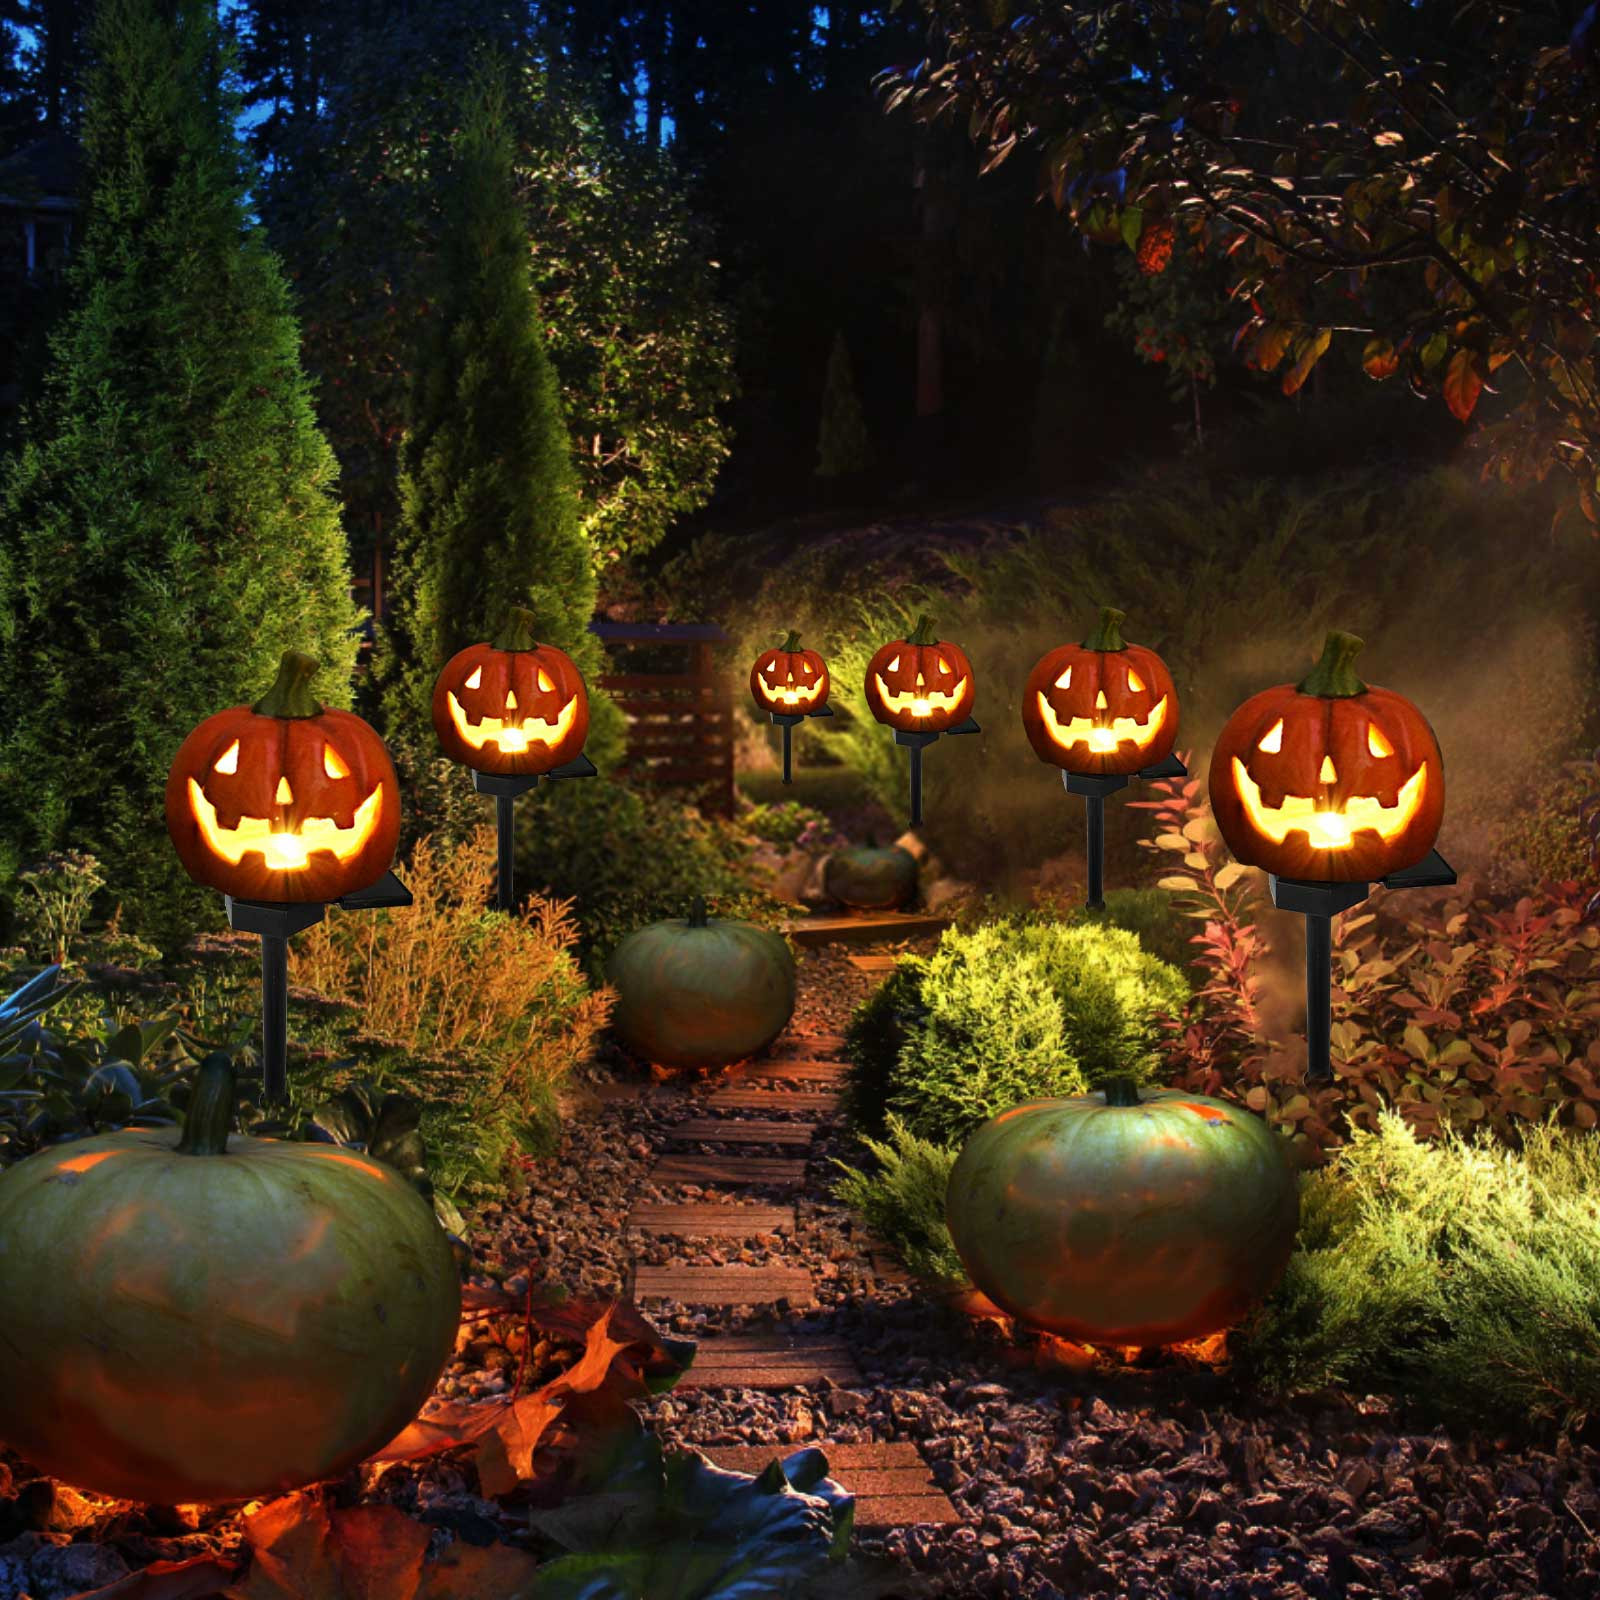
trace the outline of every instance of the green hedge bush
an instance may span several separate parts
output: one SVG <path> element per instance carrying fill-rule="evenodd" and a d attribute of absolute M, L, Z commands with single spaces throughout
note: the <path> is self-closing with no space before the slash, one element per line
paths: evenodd
<path fill-rule="evenodd" d="M 949 928 L 929 957 L 906 957 L 851 1021 L 848 1038 L 854 1067 L 848 1087 L 851 1114 L 865 1133 L 880 1135 L 893 1111 L 913 1134 L 939 1143 L 958 1142 L 991 1116 L 1031 1098 L 1079 1094 L 1119 1074 L 1148 1082 L 1155 1068 L 1161 1016 L 1179 1013 L 1190 989 L 1174 968 L 1144 950 L 1134 933 L 1102 925 L 1070 926 L 1037 920 L 1006 919 L 969 929 Z"/>

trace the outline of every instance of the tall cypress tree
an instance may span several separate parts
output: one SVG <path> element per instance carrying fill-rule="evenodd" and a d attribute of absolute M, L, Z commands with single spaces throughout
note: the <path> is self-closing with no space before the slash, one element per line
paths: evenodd
<path fill-rule="evenodd" d="M 836 332 L 830 352 L 822 403 L 816 476 L 825 480 L 853 477 L 867 470 L 873 462 L 871 443 L 847 345 L 842 332 Z"/>
<path fill-rule="evenodd" d="M 53 334 L 45 389 L 23 417 L 23 445 L 0 475 L 0 884 L 42 851 L 70 846 L 99 856 L 127 921 L 174 945 L 197 925 L 215 924 L 221 904 L 183 876 L 162 826 L 162 793 L 168 766 L 184 735 L 206 715 L 258 693 L 285 647 L 309 651 L 324 663 L 317 692 L 329 705 L 348 707 L 356 621 L 329 448 L 317 429 L 284 276 L 246 212 L 248 172 L 233 132 L 234 99 L 221 88 L 224 61 L 212 0 L 101 0 L 83 130 L 88 173 L 87 224 L 70 272 L 70 305 Z"/>
<path fill-rule="evenodd" d="M 467 86 L 454 159 L 444 176 L 435 332 L 419 363 L 411 425 L 402 453 L 395 578 L 382 672 L 386 730 L 416 780 L 416 755 L 438 754 L 429 711 L 432 688 L 444 661 L 467 644 L 495 638 L 510 603 L 533 612 L 536 638 L 572 655 L 592 689 L 588 754 L 603 768 L 621 746 L 621 715 L 593 686 L 603 660 L 598 640 L 589 630 L 597 589 L 555 373 L 545 348 L 541 316 L 531 281 L 528 235 L 515 191 L 505 72 L 493 57 L 485 57 Z"/>

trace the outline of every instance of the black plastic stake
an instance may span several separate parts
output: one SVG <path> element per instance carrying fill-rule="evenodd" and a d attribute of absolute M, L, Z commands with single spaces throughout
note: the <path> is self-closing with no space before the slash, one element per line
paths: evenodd
<path fill-rule="evenodd" d="M 508 912 L 514 910 L 514 832 L 515 828 L 514 795 L 499 792 L 495 797 L 497 828 L 497 905 L 500 910 Z"/>
<path fill-rule="evenodd" d="M 1085 796 L 1087 840 L 1087 893 L 1086 908 L 1096 910 L 1104 908 L 1103 887 L 1105 801 L 1102 795 Z"/>
<path fill-rule="evenodd" d="M 792 783 L 792 730 L 800 723 L 810 719 L 831 718 L 834 714 L 832 707 L 826 704 L 815 710 L 804 713 L 769 712 L 771 722 L 782 728 L 782 782 L 787 785 Z"/>
<path fill-rule="evenodd" d="M 782 781 L 786 786 L 792 782 L 791 770 L 792 748 L 792 724 L 786 722 L 782 728 Z"/>
<path fill-rule="evenodd" d="M 923 816 L 922 795 L 922 752 L 941 737 L 941 733 L 901 730 L 896 729 L 893 736 L 896 743 L 910 749 L 910 820 L 912 827 L 920 824 Z M 960 724 L 944 730 L 945 734 L 954 735 L 978 733 L 982 730 L 974 718 L 970 716 Z"/>
<path fill-rule="evenodd" d="M 286 1074 L 287 1013 L 287 938 L 263 933 L 261 938 L 263 1065 L 263 1097 L 270 1102 L 281 1102 L 287 1099 Z"/>
<path fill-rule="evenodd" d="M 923 750 L 920 745 L 912 745 L 910 751 L 910 822 L 913 827 L 922 822 L 922 760 Z"/>
<path fill-rule="evenodd" d="M 1269 873 L 1269 886 L 1274 907 L 1306 916 L 1307 1084 L 1332 1082 L 1331 1047 L 1332 917 L 1366 900 L 1371 888 L 1369 881 L 1321 881 L 1286 879 Z M 1434 849 L 1421 862 L 1381 879 L 1383 886 L 1392 890 L 1457 883 L 1456 873 Z"/>

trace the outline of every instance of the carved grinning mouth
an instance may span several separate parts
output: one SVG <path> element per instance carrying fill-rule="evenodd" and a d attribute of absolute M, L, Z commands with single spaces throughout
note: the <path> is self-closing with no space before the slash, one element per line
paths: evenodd
<path fill-rule="evenodd" d="M 275 831 L 269 819 L 244 815 L 232 829 L 218 824 L 217 811 L 193 777 L 188 780 L 190 807 L 210 851 L 235 866 L 252 850 L 262 855 L 268 869 L 293 871 L 307 866 L 311 853 L 330 850 L 341 863 L 354 859 L 373 834 L 381 807 L 381 787 L 376 787 L 355 811 L 351 825 L 341 828 L 332 817 L 304 818 L 296 832 Z"/>
<path fill-rule="evenodd" d="M 903 691 L 891 691 L 880 674 L 874 674 L 877 686 L 886 708 L 892 711 L 910 710 L 915 717 L 927 717 L 933 710 L 952 709 L 958 705 L 966 682 L 965 677 L 959 678 L 951 691 L 942 691 L 921 686 L 913 690 Z"/>
<path fill-rule="evenodd" d="M 554 723 L 535 716 L 512 721 L 486 716 L 474 721 L 469 719 L 453 693 L 446 691 L 452 721 L 458 733 L 471 748 L 478 749 L 493 741 L 502 753 L 518 753 L 526 751 L 532 742 L 547 746 L 558 743 L 570 731 L 576 715 L 577 699 L 575 695 L 564 704 Z"/>
<path fill-rule="evenodd" d="M 1355 832 L 1371 829 L 1387 842 L 1398 838 L 1416 815 L 1425 792 L 1426 761 L 1399 790 L 1396 805 L 1386 807 L 1374 796 L 1355 796 L 1346 800 L 1341 810 L 1318 810 L 1315 798 L 1287 794 L 1281 807 L 1263 805 L 1261 791 L 1238 756 L 1232 758 L 1234 783 L 1252 827 L 1261 835 L 1281 844 L 1293 830 L 1304 832 L 1311 846 L 1320 849 L 1348 848 Z"/>
<path fill-rule="evenodd" d="M 802 684 L 774 685 L 763 677 L 762 686 L 769 698 L 777 700 L 786 705 L 810 704 L 816 700 L 822 687 L 820 679 L 808 685 Z"/>
<path fill-rule="evenodd" d="M 1076 743 L 1085 744 L 1092 753 L 1114 752 L 1121 741 L 1129 740 L 1139 748 L 1145 748 L 1152 742 L 1164 724 L 1167 696 L 1163 696 L 1152 708 L 1148 717 L 1142 721 L 1132 717 L 1116 717 L 1107 725 L 1092 718 L 1074 717 L 1064 723 L 1057 717 L 1044 692 L 1036 694 L 1041 716 L 1050 738 L 1060 747 L 1067 748 Z M 1097 697 L 1097 709 L 1104 710 L 1107 704 L 1102 690 Z"/>

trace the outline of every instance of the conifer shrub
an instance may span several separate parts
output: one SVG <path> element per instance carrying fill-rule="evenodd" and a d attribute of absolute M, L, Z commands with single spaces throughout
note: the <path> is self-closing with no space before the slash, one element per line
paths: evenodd
<path fill-rule="evenodd" d="M 968 929 L 948 928 L 929 957 L 901 957 L 894 973 L 853 1019 L 848 1036 L 854 1067 L 848 1089 L 852 1113 L 864 1131 L 879 1131 L 892 1111 L 917 1137 L 953 1145 L 998 1113 L 1029 1099 L 1086 1093 L 1114 1075 L 1152 1082 L 1160 1060 L 1157 1048 L 1164 1020 L 1180 1013 L 1190 991 L 1174 968 L 1142 949 L 1134 933 L 1104 925 L 1068 926 L 1040 920 L 1004 919 Z"/>
<path fill-rule="evenodd" d="M 1330 1165 L 1303 1178 L 1300 1242 L 1280 1285 L 1229 1337 L 1235 1374 L 1266 1394 L 1277 1396 L 1338 1384 L 1410 1394 L 1440 1419 L 1465 1427 L 1565 1433 L 1581 1430 L 1600 1410 L 1600 1139 L 1544 1124 L 1528 1128 L 1518 1152 L 1477 1131 L 1423 1142 L 1397 1113 L 1384 1110 L 1374 1129 L 1359 1129 Z"/>
<path fill-rule="evenodd" d="M 826 481 L 858 477 L 872 465 L 873 453 L 848 348 L 842 332 L 836 332 L 831 346 L 822 401 L 816 476 Z"/>
<path fill-rule="evenodd" d="M 529 278 L 527 226 L 515 190 L 504 72 L 485 57 L 466 90 L 455 156 L 440 193 L 443 226 L 428 341 L 418 361 L 410 428 L 403 451 L 392 610 L 373 663 L 384 709 L 385 733 L 402 749 L 424 748 L 431 737 L 431 695 L 439 670 L 459 649 L 493 637 L 510 603 L 532 611 L 539 642 L 556 645 L 575 660 L 590 690 L 590 731 L 585 753 L 604 771 L 621 751 L 623 719 L 612 701 L 595 690 L 604 655 L 590 628 L 597 588 L 556 376 L 546 351 L 541 312 Z"/>
<path fill-rule="evenodd" d="M 0 470 L 0 895 L 14 900 L 16 873 L 54 850 L 92 853 L 130 928 L 174 951 L 190 931 L 221 924 L 222 898 L 191 883 L 174 856 L 160 817 L 166 770 L 181 740 L 201 719 L 258 691 L 286 647 L 309 651 L 324 664 L 316 692 L 330 707 L 349 708 L 356 625 L 331 452 L 316 427 L 285 280 L 246 208 L 249 175 L 234 136 L 235 98 L 218 85 L 223 45 L 209 0 L 108 0 L 98 9 L 83 131 L 88 190 L 85 232 L 70 265 L 71 303 L 52 333 L 45 387 L 24 412 L 21 447 Z"/>
<path fill-rule="evenodd" d="M 1066 912 L 1070 919 L 1088 926 L 1100 921 L 1135 934 L 1145 951 L 1170 964 L 1194 984 L 1200 976 L 1192 964 L 1196 958 L 1193 923 L 1174 907 L 1172 892 L 1157 886 L 1119 887 L 1103 891 L 1104 910 L 1090 910 L 1080 903 Z"/>
<path fill-rule="evenodd" d="M 896 1116 L 888 1115 L 886 1140 L 864 1137 L 861 1142 L 877 1164 L 870 1174 L 836 1159 L 833 1164 L 845 1175 L 833 1186 L 836 1197 L 859 1213 L 876 1236 L 895 1247 L 909 1270 L 928 1280 L 956 1284 L 967 1282 L 968 1274 L 956 1251 L 945 1220 L 945 1202 L 950 1173 L 959 1154 L 959 1147 L 934 1143 L 911 1134 Z"/>

